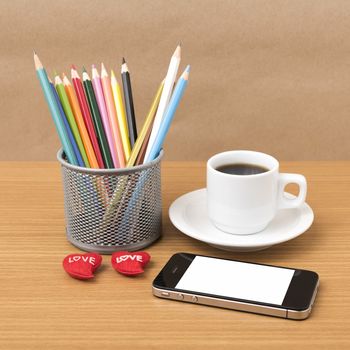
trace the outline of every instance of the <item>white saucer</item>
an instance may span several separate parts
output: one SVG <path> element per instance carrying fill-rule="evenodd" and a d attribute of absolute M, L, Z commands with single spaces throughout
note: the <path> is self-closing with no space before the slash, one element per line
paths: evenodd
<path fill-rule="evenodd" d="M 206 196 L 206 188 L 185 194 L 173 202 L 169 209 L 169 213 L 170 219 L 176 228 L 185 234 L 193 238 L 209 244 L 217 248 L 229 251 L 241 252 L 258 251 L 269 247 L 292 239 L 304 233 L 312 224 L 314 217 L 313 212 L 309 205 L 305 203 L 299 208 L 285 209 L 279 210 L 276 216 L 266 229 L 256 234 L 244 235 L 236 235 L 223 232 L 216 228 L 210 221 L 207 215 Z M 293 198 L 293 194 L 285 193 L 286 197 Z"/>

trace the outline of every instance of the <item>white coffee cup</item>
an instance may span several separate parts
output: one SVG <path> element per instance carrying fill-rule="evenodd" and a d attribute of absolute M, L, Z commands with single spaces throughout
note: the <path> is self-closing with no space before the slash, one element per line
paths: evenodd
<path fill-rule="evenodd" d="M 275 216 L 278 209 L 289 208 L 295 208 L 301 206 L 305 200 L 307 189 L 307 185 L 305 177 L 299 174 L 295 174 L 279 173 L 279 162 L 273 157 L 267 154 L 253 151 L 238 150 L 236 151 L 230 151 L 217 154 L 210 158 L 207 163 L 207 204 L 209 217 L 213 224 L 219 229 L 224 232 L 242 235 L 256 233 L 265 229 Z M 245 164 L 256 165 L 267 169 L 267 171 L 258 174 L 250 175 L 234 175 L 225 173 L 217 170 L 217 168 L 229 164 Z M 299 187 L 299 195 L 295 198 L 290 199 L 285 197 L 284 192 L 284 187 L 290 183 L 296 183 Z"/>

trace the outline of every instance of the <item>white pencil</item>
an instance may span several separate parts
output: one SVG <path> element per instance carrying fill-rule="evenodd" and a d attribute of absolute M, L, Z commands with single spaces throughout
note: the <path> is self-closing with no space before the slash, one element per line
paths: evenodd
<path fill-rule="evenodd" d="M 166 76 L 163 90 L 157 111 L 154 122 L 152 130 L 145 155 L 144 159 L 147 159 L 154 143 L 167 107 L 169 102 L 174 84 L 179 66 L 181 58 L 181 47 L 182 46 L 178 45 L 170 61 L 168 71 Z"/>

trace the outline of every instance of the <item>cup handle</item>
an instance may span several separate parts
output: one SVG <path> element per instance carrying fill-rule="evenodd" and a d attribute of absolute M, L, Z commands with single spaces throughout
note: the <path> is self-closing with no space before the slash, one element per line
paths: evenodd
<path fill-rule="evenodd" d="M 307 183 L 305 177 L 302 175 L 298 174 L 280 173 L 279 176 L 279 182 L 278 199 L 279 197 L 278 206 L 279 209 L 288 208 L 296 208 L 302 205 L 305 201 L 307 190 Z M 296 183 L 299 187 L 299 194 L 296 198 L 290 199 L 285 197 L 284 192 L 284 188 L 291 183 Z"/>

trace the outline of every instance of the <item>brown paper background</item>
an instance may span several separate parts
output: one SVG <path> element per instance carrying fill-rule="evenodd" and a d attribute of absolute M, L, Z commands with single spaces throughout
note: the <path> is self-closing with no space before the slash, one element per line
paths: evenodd
<path fill-rule="evenodd" d="M 103 61 L 107 67 L 119 71 L 121 57 L 125 55 L 131 72 L 138 125 L 139 129 L 159 83 L 165 75 L 170 57 L 179 41 L 183 48 L 181 72 L 189 62 L 192 68 L 188 87 L 165 144 L 166 160 L 206 159 L 215 152 L 232 149 L 252 149 L 264 151 L 286 160 L 321 159 L 350 159 L 350 1 L 209 1 L 205 0 L 171 1 L 16 1 L 0 2 L 1 86 L 0 160 L 54 160 L 59 142 L 33 67 L 32 50 L 36 50 L 51 76 L 53 70 L 69 72 L 70 63 L 90 68 L 91 64 Z"/>

